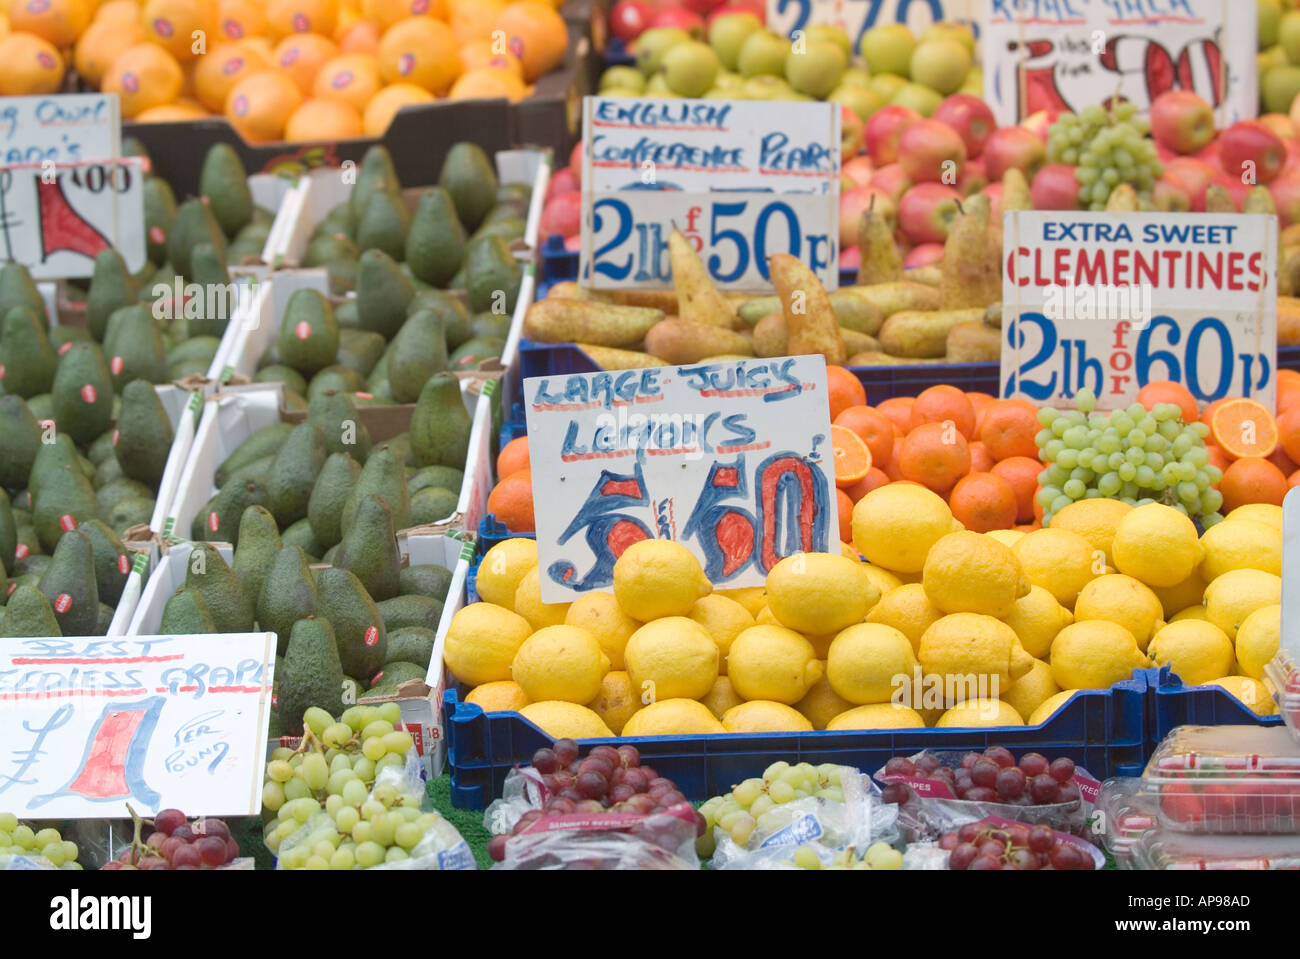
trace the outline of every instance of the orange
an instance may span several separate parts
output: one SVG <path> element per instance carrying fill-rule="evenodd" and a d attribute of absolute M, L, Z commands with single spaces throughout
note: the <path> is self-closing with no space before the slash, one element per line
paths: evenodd
<path fill-rule="evenodd" d="M 997 529 L 1007 529 L 1015 524 L 1018 513 L 1017 495 L 1008 482 L 991 472 L 972 472 L 956 482 L 949 496 L 949 505 L 954 517 L 969 530 L 982 533 Z"/>
<path fill-rule="evenodd" d="M 488 67 L 478 67 L 461 73 L 446 96 L 451 100 L 484 99 L 504 98 L 513 103 L 529 95 L 530 89 L 518 75 L 507 69 Z"/>
<path fill-rule="evenodd" d="M 1247 398 L 1235 398 L 1222 403 L 1214 412 L 1211 423 L 1211 435 L 1219 447 L 1233 457 L 1266 457 L 1277 447 L 1278 431 L 1273 415 L 1259 403 Z"/>
<path fill-rule="evenodd" d="M 84 0 L 10 0 L 8 7 L 8 22 L 12 30 L 34 34 L 61 49 L 70 48 L 91 23 L 93 5 Z"/>
<path fill-rule="evenodd" d="M 903 439 L 896 438 L 894 444 L 893 450 L 889 459 L 879 466 L 883 470 L 890 481 L 899 481 L 904 479 L 899 467 L 901 455 Z"/>
<path fill-rule="evenodd" d="M 378 58 L 381 75 L 387 83 L 408 82 L 422 87 L 437 95 L 445 93 L 460 74 L 461 68 L 455 36 L 447 25 L 428 17 L 416 16 L 400 21 L 387 29 L 380 40 Z"/>
<path fill-rule="evenodd" d="M 131 46 L 116 57 L 104 76 L 101 88 L 104 93 L 117 93 L 121 100 L 122 116 L 129 118 L 149 108 L 173 102 L 181 94 L 184 78 L 180 65 L 167 51 L 153 43 L 143 42 Z"/>
<path fill-rule="evenodd" d="M 865 406 L 867 402 L 863 385 L 856 375 L 841 366 L 828 365 L 826 369 L 830 410 L 830 418 L 832 422 L 847 408 L 857 406 Z"/>
<path fill-rule="evenodd" d="M 517 0 L 504 8 L 495 20 L 494 29 L 505 31 L 507 49 L 523 63 L 525 80 L 530 83 L 556 68 L 563 62 L 568 43 L 568 31 L 562 16 L 550 5 L 539 0 Z"/>
<path fill-rule="evenodd" d="M 1288 457 L 1293 461 L 1300 461 L 1300 408 L 1292 407 L 1281 412 L 1276 419 L 1280 446 Z"/>
<path fill-rule="evenodd" d="M 186 122 L 209 117 L 209 113 L 198 103 L 191 101 L 180 101 L 173 103 L 160 105 L 143 110 L 132 119 L 136 122 L 145 123 L 155 123 Z"/>
<path fill-rule="evenodd" d="M 1288 477 L 1287 484 L 1289 489 L 1294 488 L 1298 485 L 1300 485 L 1300 469 L 1298 469 Z"/>
<path fill-rule="evenodd" d="M 963 392 L 950 385 L 943 384 L 928 388 L 920 393 L 912 407 L 911 426 L 914 428 L 925 423 L 940 423 L 951 421 L 968 441 L 973 437 L 975 416 L 973 406 Z"/>
<path fill-rule="evenodd" d="M 1146 384 L 1137 393 L 1136 400 L 1149 411 L 1156 405 L 1161 403 L 1178 405 L 1182 411 L 1181 419 L 1185 423 L 1195 422 L 1199 417 L 1199 409 L 1194 396 L 1184 385 L 1171 381 L 1154 381 Z"/>
<path fill-rule="evenodd" d="M 365 135 L 373 137 L 381 136 L 387 129 L 392 119 L 403 106 L 432 102 L 435 98 L 428 91 L 413 84 L 400 83 L 387 86 L 374 95 L 366 105 L 363 114 L 363 122 Z"/>
<path fill-rule="evenodd" d="M 1263 503 L 1281 506 L 1288 488 L 1286 476 L 1273 464 L 1260 457 L 1242 457 L 1233 462 L 1225 471 L 1218 487 L 1223 497 L 1223 504 L 1219 512 L 1226 514 L 1239 506 L 1254 503 Z"/>
<path fill-rule="evenodd" d="M 334 98 L 312 98 L 304 101 L 292 112 L 286 122 L 283 137 L 287 142 L 323 141 L 329 142 L 363 136 L 363 127 L 360 111 L 345 100 Z"/>
<path fill-rule="evenodd" d="M 222 113 L 229 90 L 241 79 L 249 74 L 270 68 L 271 64 L 256 46 L 247 41 L 237 41 L 223 44 L 197 61 L 192 74 L 196 98 L 211 113 Z"/>
<path fill-rule="evenodd" d="M 982 425 L 978 437 L 996 461 L 1014 456 L 1037 457 L 1038 452 L 1035 437 L 1041 427 L 1038 422 L 1036 408 L 1027 401 L 1019 399 L 997 400 L 986 408 Z"/>
<path fill-rule="evenodd" d="M 488 496 L 487 509 L 512 532 L 535 532 L 535 525 L 530 471 L 522 470 L 500 480 Z"/>
<path fill-rule="evenodd" d="M 967 398 L 970 402 L 975 413 L 975 431 L 977 435 L 981 422 L 981 414 L 996 398 L 989 394 L 976 391 L 972 391 L 965 394 Z"/>
<path fill-rule="evenodd" d="M 305 97 L 311 95 L 316 76 L 323 66 L 337 55 L 337 47 L 330 39 L 315 34 L 294 34 L 283 39 L 275 46 L 272 56 L 272 65 L 287 74 Z"/>
<path fill-rule="evenodd" d="M 894 397 L 877 404 L 875 408 L 881 413 L 887 417 L 904 433 L 911 429 L 911 409 L 916 399 L 912 397 Z"/>
<path fill-rule="evenodd" d="M 108 22 L 121 23 L 129 21 L 139 25 L 139 6 L 136 0 L 108 0 L 96 7 L 91 22 Z"/>
<path fill-rule="evenodd" d="M 299 87 L 286 74 L 273 70 L 265 70 L 250 74 L 240 79 L 228 94 L 224 112 L 236 130 L 251 144 L 281 139 L 287 119 L 303 100 Z"/>
<path fill-rule="evenodd" d="M 872 454 L 864 441 L 853 431 L 843 426 L 831 425 L 831 441 L 834 452 L 834 467 L 837 487 L 851 486 L 865 477 L 872 465 Z"/>
<path fill-rule="evenodd" d="M 496 463 L 497 477 L 504 477 L 520 470 L 530 468 L 530 461 L 528 440 L 527 436 L 520 436 L 510 441 L 499 452 Z"/>
<path fill-rule="evenodd" d="M 1201 411 L 1200 420 L 1207 425 L 1211 425 L 1214 412 L 1224 403 L 1230 398 L 1226 398 L 1211 402 Z"/>
<path fill-rule="evenodd" d="M 40 95 L 53 93 L 60 88 L 64 72 L 63 60 L 57 49 L 47 41 L 33 34 L 22 32 L 17 32 L 0 39 L 0 63 L 4 64 L 0 72 L 0 95 Z"/>
<path fill-rule="evenodd" d="M 497 19 L 506 6 L 505 0 L 447 0 L 449 15 L 447 19 L 459 43 L 463 45 L 491 39 L 492 32 Z M 502 49 L 493 52 L 499 53 L 508 53 L 502 41 Z"/>
<path fill-rule="evenodd" d="M 844 488 L 843 492 L 855 503 L 868 493 L 874 489 L 887 484 L 891 481 L 888 475 L 878 466 L 873 465 L 864 478 L 858 482 Z"/>
<path fill-rule="evenodd" d="M 837 512 L 840 540 L 847 543 L 852 541 L 852 513 L 854 502 L 843 489 L 836 489 Z"/>
<path fill-rule="evenodd" d="M 280 38 L 293 33 L 313 33 L 327 37 L 332 36 L 338 16 L 337 3 L 333 0 L 268 0 L 266 7 L 267 25 L 273 37 Z"/>
<path fill-rule="evenodd" d="M 963 435 L 957 430 L 940 423 L 927 423 L 913 429 L 903 441 L 898 460 L 899 471 L 904 479 L 912 480 L 942 495 L 952 488 L 959 479 L 970 471 L 971 458 L 968 445 Z"/>
<path fill-rule="evenodd" d="M 995 463 L 990 472 L 1006 481 L 1014 491 L 1017 503 L 1016 522 L 1021 523 L 1029 522 L 1035 517 L 1034 507 L 1039 486 L 1038 476 L 1044 467 L 1039 460 L 1026 457 L 1014 456 Z"/>
<path fill-rule="evenodd" d="M 253 0 L 220 0 L 217 9 L 217 35 L 223 40 L 239 40 L 255 36 L 264 35 L 268 30 L 264 5 Z"/>
<path fill-rule="evenodd" d="M 1276 405 L 1279 412 L 1283 412 L 1300 403 L 1300 372 L 1287 369 L 1278 369 L 1276 376 L 1276 382 L 1277 398 Z"/>
<path fill-rule="evenodd" d="M 495 52 L 493 42 L 486 40 L 469 43 L 462 46 L 458 52 L 464 72 L 485 67 L 508 70 L 522 81 L 523 73 L 522 63 L 509 51 L 499 53 Z"/>
<path fill-rule="evenodd" d="M 365 54 L 346 54 L 333 58 L 324 64 L 316 75 L 311 94 L 316 97 L 330 97 L 344 100 L 360 113 L 382 86 L 375 57 Z"/>
<path fill-rule="evenodd" d="M 145 40 L 144 31 L 137 20 L 124 21 L 96 19 L 86 30 L 77 42 L 74 53 L 74 64 L 79 76 L 92 86 L 98 87 L 113 60 L 129 47 Z"/>
<path fill-rule="evenodd" d="M 216 28 L 217 19 L 215 6 L 208 0 L 147 0 L 141 12 L 141 21 L 148 39 L 164 48 L 180 63 L 187 63 L 206 49 L 209 37 L 215 45 L 218 34 Z"/>
<path fill-rule="evenodd" d="M 969 444 L 972 464 L 972 472 L 989 472 L 995 464 L 994 459 L 982 442 L 974 441 Z"/>
<path fill-rule="evenodd" d="M 894 427 L 892 421 L 878 411 L 866 405 L 853 405 L 842 411 L 833 418 L 833 423 L 850 429 L 866 442 L 871 453 L 873 462 L 885 462 L 892 454 L 894 439 Z"/>
<path fill-rule="evenodd" d="M 361 11 L 363 18 L 376 21 L 385 30 L 401 20 L 413 17 L 427 17 L 445 21 L 448 16 L 446 0 L 362 0 Z"/>
<path fill-rule="evenodd" d="M 1209 465 L 1213 465 L 1221 470 L 1225 470 L 1232 461 L 1218 446 L 1208 443 L 1206 449 L 1209 456 Z"/>
<path fill-rule="evenodd" d="M 1288 456 L 1283 447 L 1280 444 L 1266 459 L 1275 465 L 1282 471 L 1284 475 L 1288 475 L 1300 466 Z"/>
<path fill-rule="evenodd" d="M 377 55 L 379 40 L 382 32 L 376 21 L 362 20 L 337 33 L 338 48 L 340 53 L 363 53 L 373 55 Z"/>

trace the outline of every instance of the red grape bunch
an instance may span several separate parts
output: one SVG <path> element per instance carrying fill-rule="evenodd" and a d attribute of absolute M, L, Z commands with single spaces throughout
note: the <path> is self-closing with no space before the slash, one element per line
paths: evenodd
<path fill-rule="evenodd" d="M 1091 870 L 1097 868 L 1094 858 L 1077 843 L 1069 841 L 1048 826 L 1013 823 L 1001 826 L 985 821 L 964 824 L 954 832 L 947 832 L 939 837 L 939 847 L 949 851 L 948 868 L 954 870 Z"/>
<path fill-rule="evenodd" d="M 1038 752 L 1025 753 L 1017 764 L 1008 749 L 994 746 L 981 753 L 967 752 L 956 769 L 942 765 L 936 756 L 926 752 L 915 760 L 896 756 L 887 762 L 880 778 L 887 781 L 891 779 L 927 779 L 943 782 L 957 799 L 974 802 L 997 803 L 1019 806 L 1047 805 L 1073 802 L 1081 798 L 1078 785 L 1072 781 L 1075 770 L 1074 762 L 1065 756 L 1050 762 Z M 906 805 L 917 799 L 916 791 L 904 781 L 893 781 L 882 789 L 884 802 Z"/>
<path fill-rule="evenodd" d="M 109 861 L 101 868 L 107 870 L 190 870 L 211 869 L 227 864 L 239 857 L 240 851 L 226 823 L 220 819 L 206 818 L 190 822 L 182 811 L 175 809 L 165 809 L 156 814 L 152 821 L 133 816 L 135 827 L 133 842 L 114 860 Z M 154 829 L 141 841 L 142 824 L 151 822 Z"/>

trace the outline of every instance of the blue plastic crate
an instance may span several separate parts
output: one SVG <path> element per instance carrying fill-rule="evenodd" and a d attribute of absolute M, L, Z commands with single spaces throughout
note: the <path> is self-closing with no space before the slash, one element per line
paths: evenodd
<path fill-rule="evenodd" d="M 1167 666 L 1145 670 L 1152 703 L 1148 710 L 1150 750 L 1154 750 L 1174 728 L 1183 725 L 1251 725 L 1268 726 L 1281 725 L 1283 721 L 1280 715 L 1261 716 L 1223 689 L 1211 686 L 1188 686 Z"/>
<path fill-rule="evenodd" d="M 1111 690 L 1081 691 L 1043 726 L 957 730 L 928 728 L 902 730 L 739 734 L 671 737 L 622 737 L 610 742 L 637 746 L 646 762 L 662 775 L 674 780 L 687 798 L 698 801 L 726 791 L 745 778 L 756 776 L 776 760 L 843 763 L 872 773 L 894 755 L 907 755 L 923 749 L 981 749 L 1002 744 L 1016 753 L 1037 749 L 1053 758 L 1066 755 L 1098 777 L 1141 774 L 1150 748 L 1145 737 L 1146 679 L 1139 670 L 1132 679 L 1116 684 Z M 477 706 L 461 701 L 456 689 L 447 690 L 443 702 L 452 803 L 458 808 L 481 809 L 500 795 L 508 772 L 517 764 L 528 762 L 533 752 L 553 740 L 518 713 L 485 713 Z"/>
<path fill-rule="evenodd" d="M 489 513 L 480 520 L 476 545 L 480 556 L 502 541 L 513 538 L 523 538 L 536 539 L 536 532 L 512 532 L 502 523 L 498 521 L 493 513 Z"/>
<path fill-rule="evenodd" d="M 1279 346 L 1277 350 L 1277 361 L 1279 369 L 1286 369 L 1300 371 L 1300 346 Z"/>

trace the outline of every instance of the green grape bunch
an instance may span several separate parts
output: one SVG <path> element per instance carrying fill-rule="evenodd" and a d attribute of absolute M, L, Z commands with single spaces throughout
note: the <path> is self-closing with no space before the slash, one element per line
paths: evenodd
<path fill-rule="evenodd" d="M 841 780 L 842 768 L 835 764 L 823 764 L 819 766 L 803 763 L 793 766 L 783 760 L 768 766 L 761 778 L 750 778 L 735 786 L 730 793 L 707 800 L 698 810 L 704 816 L 709 833 L 715 825 L 724 830 L 738 846 L 745 846 L 756 830 L 763 834 L 777 831 L 781 824 L 778 818 L 770 815 L 774 808 L 799 799 L 815 796 L 834 802 L 844 802 Z"/>
<path fill-rule="evenodd" d="M 1085 108 L 1079 114 L 1062 113 L 1048 130 L 1047 155 L 1049 162 L 1073 165 L 1078 184 L 1080 208 L 1096 211 L 1104 210 L 1111 193 L 1119 184 L 1129 184 L 1136 190 L 1140 199 L 1150 200 L 1155 182 L 1163 173 L 1154 142 L 1149 137 L 1149 122 L 1136 116 L 1136 105 L 1126 101 L 1118 101 L 1109 110 L 1096 104 Z"/>
<path fill-rule="evenodd" d="M 1050 526 L 1051 518 L 1071 503 L 1084 499 L 1113 498 L 1135 507 L 1157 502 L 1173 507 L 1199 522 L 1206 530 L 1221 520 L 1222 495 L 1214 486 L 1222 479 L 1222 471 L 1210 463 L 1204 439 L 1210 429 L 1202 422 L 1184 423 L 1177 404 L 1155 404 L 1149 411 L 1139 403 L 1107 413 L 1095 411 L 1096 396 L 1086 388 L 1075 393 L 1075 410 L 1040 409 L 1037 416 L 1042 427 L 1036 437 L 1040 459 L 1046 466 L 1039 475 L 1038 500 L 1044 511 L 1043 526 Z"/>

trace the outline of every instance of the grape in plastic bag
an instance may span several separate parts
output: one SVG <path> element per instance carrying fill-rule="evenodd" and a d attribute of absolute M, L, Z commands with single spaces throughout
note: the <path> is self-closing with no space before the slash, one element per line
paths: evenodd
<path fill-rule="evenodd" d="M 701 868 L 695 850 L 698 818 L 688 803 L 679 804 L 651 814 L 611 813 L 536 815 L 521 832 L 510 836 L 504 843 L 504 859 L 492 867 L 503 870 L 574 869 L 597 870 L 633 869 L 644 870 L 691 870 Z"/>

